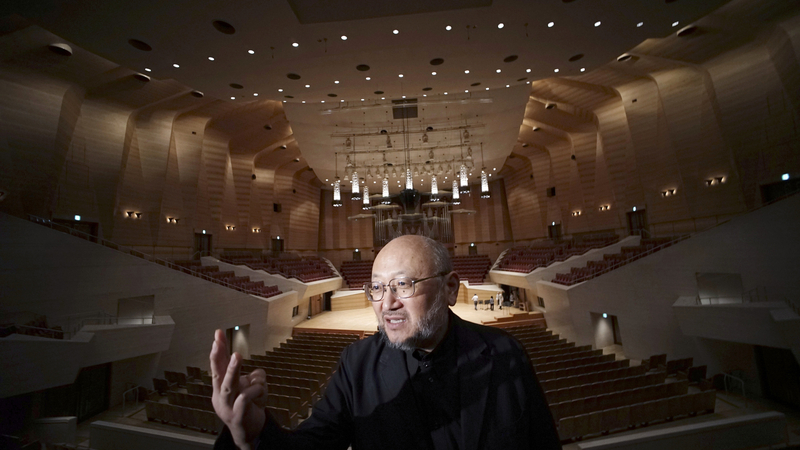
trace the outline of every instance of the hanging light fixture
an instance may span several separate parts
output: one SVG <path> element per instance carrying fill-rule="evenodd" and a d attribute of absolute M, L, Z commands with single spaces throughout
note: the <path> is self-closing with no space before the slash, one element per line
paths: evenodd
<path fill-rule="evenodd" d="M 365 184 L 363 188 L 363 198 L 362 209 L 364 210 L 368 210 L 371 206 L 370 202 L 369 193 L 369 189 L 368 185 Z"/>
<path fill-rule="evenodd" d="M 389 195 L 389 182 L 387 177 L 384 177 L 384 178 L 382 182 L 382 194 L 381 203 L 387 205 L 391 203 L 391 199 Z"/>
<path fill-rule="evenodd" d="M 429 139 L 427 134 L 425 131 L 422 136 L 422 142 L 427 144 Z"/>
<path fill-rule="evenodd" d="M 352 143 L 351 144 L 351 139 L 348 137 L 345 142 L 345 146 L 349 148 L 350 147 Z"/>
<path fill-rule="evenodd" d="M 406 169 L 406 189 L 412 190 L 414 189 L 412 171 L 410 167 Z"/>
<path fill-rule="evenodd" d="M 489 190 L 488 181 L 484 159 L 483 149 L 481 144 L 482 167 L 481 172 L 481 198 L 490 198 L 491 194 Z"/>
<path fill-rule="evenodd" d="M 467 168 L 464 160 L 463 151 L 463 138 L 462 140 L 460 149 L 461 153 L 461 163 L 459 169 L 459 190 L 460 194 L 469 194 L 470 192 L 469 184 L 467 176 Z M 471 147 L 470 152 L 471 154 Z"/>
<path fill-rule="evenodd" d="M 454 178 L 452 184 L 452 204 L 456 205 L 460 205 L 460 201 L 459 188 L 458 181 Z"/>
<path fill-rule="evenodd" d="M 463 133 L 463 138 L 464 140 L 468 140 L 470 137 L 470 133 L 465 129 Z"/>
<path fill-rule="evenodd" d="M 361 199 L 361 196 L 359 184 L 359 177 L 356 168 L 357 168 L 356 157 L 356 149 L 354 141 L 353 143 L 353 163 L 352 161 L 353 170 L 351 176 L 351 200 L 356 201 Z"/>
<path fill-rule="evenodd" d="M 431 201 L 438 201 L 438 188 L 437 179 L 436 175 L 432 175 L 431 178 Z"/>
<path fill-rule="evenodd" d="M 333 207 L 339 207 L 343 205 L 341 198 L 341 192 L 340 179 L 338 175 L 338 152 L 335 155 L 335 161 L 336 173 L 334 185 L 333 198 Z"/>

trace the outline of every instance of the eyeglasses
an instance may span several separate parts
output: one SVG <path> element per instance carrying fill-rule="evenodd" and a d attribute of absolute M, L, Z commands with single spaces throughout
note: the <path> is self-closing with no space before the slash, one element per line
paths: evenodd
<path fill-rule="evenodd" d="M 415 280 L 407 277 L 396 278 L 389 281 L 387 285 L 379 281 L 373 281 L 365 284 L 364 287 L 368 299 L 373 302 L 377 302 L 382 300 L 387 286 L 391 289 L 392 293 L 398 298 L 402 299 L 412 297 L 415 292 L 415 287 L 417 283 L 431 279 L 447 275 L 447 273 L 441 273 L 436 275 Z"/>

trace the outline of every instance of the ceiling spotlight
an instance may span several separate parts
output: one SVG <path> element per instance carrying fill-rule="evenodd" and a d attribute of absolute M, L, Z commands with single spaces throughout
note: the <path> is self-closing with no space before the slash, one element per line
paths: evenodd
<path fill-rule="evenodd" d="M 548 23 L 547 26 L 551 28 L 554 26 L 554 21 L 553 23 L 552 21 Z"/>
<path fill-rule="evenodd" d="M 334 81 L 335 84 L 339 84 L 339 81 L 337 80 Z"/>
<path fill-rule="evenodd" d="M 501 73 L 501 69 L 496 69 L 496 73 Z"/>
<path fill-rule="evenodd" d="M 399 30 L 395 29 L 393 30 L 393 34 L 397 35 L 398 33 L 399 35 Z"/>
<path fill-rule="evenodd" d="M 178 68 L 180 67 L 179 64 L 176 63 L 174 64 L 173 65 L 174 68 Z"/>
<path fill-rule="evenodd" d="M 398 74 L 399 78 L 403 78 L 403 74 L 399 74 L 399 76 Z"/>
<path fill-rule="evenodd" d="M 464 72 L 465 74 L 469 74 L 471 72 L 469 70 L 465 70 Z"/>
<path fill-rule="evenodd" d="M 601 25 L 601 21 L 598 21 L 594 23 L 595 28 L 596 27 L 599 27 Z"/>
<path fill-rule="evenodd" d="M 672 23 L 672 27 L 677 27 L 675 26 L 679 25 L 679 21 L 676 21 Z"/>
<path fill-rule="evenodd" d="M 372 80 L 371 79 L 371 77 L 366 77 L 365 79 L 368 81 Z"/>
<path fill-rule="evenodd" d="M 434 76 L 437 75 L 437 72 L 434 71 L 430 73 Z"/>
<path fill-rule="evenodd" d="M 257 93 L 255 93 L 252 95 L 257 97 L 259 94 Z"/>
<path fill-rule="evenodd" d="M 235 97 L 233 96 L 229 99 L 234 100 L 235 100 Z"/>
<path fill-rule="evenodd" d="M 251 49 L 252 50 L 248 50 L 248 53 L 252 55 L 253 53 L 254 55 L 255 51 Z"/>
<path fill-rule="evenodd" d="M 213 57 L 209 56 L 208 59 L 209 61 L 213 61 L 216 59 Z"/>
<path fill-rule="evenodd" d="M 453 28 L 449 25 L 448 25 L 444 28 L 448 31 L 449 31 Z"/>
<path fill-rule="evenodd" d="M 642 22 L 638 22 L 636 26 L 638 27 L 642 27 L 644 23 Z"/>
<path fill-rule="evenodd" d="M 153 71 L 149 68 L 145 68 L 144 70 L 148 72 L 149 72 Z"/>
<path fill-rule="evenodd" d="M 341 40 L 345 41 L 346 39 L 347 41 L 347 37 L 346 35 L 342 35 L 341 38 Z"/>
<path fill-rule="evenodd" d="M 488 87 L 486 87 L 485 90 L 487 90 L 487 91 L 491 89 Z"/>
<path fill-rule="evenodd" d="M 305 88 L 310 88 L 310 86 L 311 85 L 307 84 L 306 83 Z"/>
<path fill-rule="evenodd" d="M 581 72 L 585 72 L 586 69 L 585 68 L 581 68 L 580 71 Z"/>
<path fill-rule="evenodd" d="M 507 84 L 506 87 L 507 88 L 509 88 L 511 86 Z"/>
<path fill-rule="evenodd" d="M 526 73 L 530 73 L 531 71 L 531 69 L 526 69 Z"/>
<path fill-rule="evenodd" d="M 629 53 L 625 53 L 621 55 L 617 58 L 618 63 L 619 62 L 623 62 L 628 60 L 632 58 L 632 55 L 628 54 Z"/>
<path fill-rule="evenodd" d="M 553 72 L 558 73 L 559 71 L 559 69 L 557 68 L 553 70 L 555 71 Z"/>
<path fill-rule="evenodd" d="M 280 88 L 279 87 L 278 92 L 283 92 L 283 90 L 284 89 Z"/>
<path fill-rule="evenodd" d="M 501 29 L 504 28 L 504 24 L 502 23 L 498 23 L 497 27 L 499 28 L 497 29 Z"/>

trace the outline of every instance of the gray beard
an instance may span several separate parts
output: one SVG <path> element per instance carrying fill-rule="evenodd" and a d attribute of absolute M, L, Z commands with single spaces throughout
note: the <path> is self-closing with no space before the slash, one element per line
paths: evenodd
<path fill-rule="evenodd" d="M 404 351 L 412 351 L 419 347 L 423 342 L 432 338 L 438 330 L 445 328 L 447 323 L 447 305 L 440 290 L 437 295 L 432 308 L 419 320 L 417 332 L 404 341 L 392 342 L 387 335 L 383 326 L 379 324 L 379 332 L 383 341 L 388 347 Z"/>

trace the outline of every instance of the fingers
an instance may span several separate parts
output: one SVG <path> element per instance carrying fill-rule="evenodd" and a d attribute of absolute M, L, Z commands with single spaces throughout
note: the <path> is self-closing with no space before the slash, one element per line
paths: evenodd
<path fill-rule="evenodd" d="M 227 354 L 227 344 L 224 333 L 219 329 L 215 331 L 215 338 L 210 355 L 210 366 L 212 381 L 213 392 L 219 392 L 220 387 L 224 374 L 229 363 L 229 358 Z"/>
<path fill-rule="evenodd" d="M 236 414 L 242 414 L 249 404 L 252 403 L 258 407 L 263 409 L 266 405 L 266 390 L 263 385 L 255 384 L 243 390 L 236 398 L 233 405 L 233 409 Z"/>
<path fill-rule="evenodd" d="M 219 391 L 225 400 L 227 404 L 233 404 L 233 400 L 238 392 L 239 390 L 241 361 L 241 357 L 238 352 L 234 352 L 227 367 L 225 375 L 221 382 Z"/>

